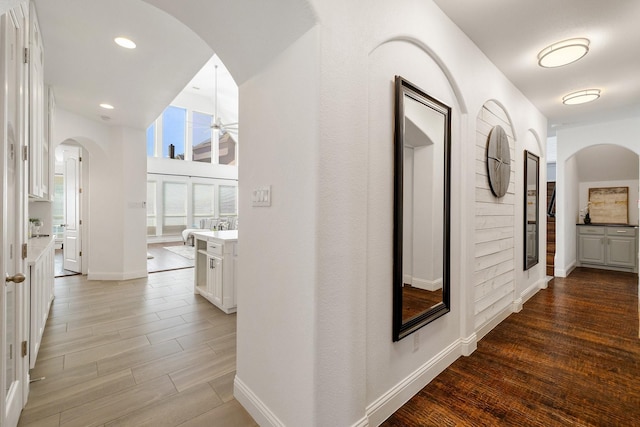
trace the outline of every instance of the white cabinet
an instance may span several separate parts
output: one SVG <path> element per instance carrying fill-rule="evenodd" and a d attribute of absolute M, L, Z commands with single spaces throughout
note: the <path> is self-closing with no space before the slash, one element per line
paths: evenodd
<path fill-rule="evenodd" d="M 237 240 L 237 230 L 230 230 L 226 231 L 204 232 L 194 232 L 194 242 L 196 254 L 195 267 L 194 292 L 202 296 L 227 314 L 235 312 L 237 307 L 236 298 Z"/>
<path fill-rule="evenodd" d="M 637 227 L 621 226 L 579 225 L 577 236 L 578 265 L 589 267 L 634 272 L 638 272 L 638 256 Z"/>
<path fill-rule="evenodd" d="M 54 247 L 55 239 L 52 237 L 43 237 L 30 239 L 27 246 L 28 280 L 30 299 L 30 335 L 29 339 L 30 347 L 29 356 L 30 368 L 34 367 L 41 343 L 44 330 L 49 313 L 51 303 L 54 297 Z"/>
<path fill-rule="evenodd" d="M 52 158 L 50 151 L 51 122 L 53 106 L 53 93 L 44 85 L 44 56 L 42 36 L 33 3 L 31 3 L 30 14 L 29 45 L 28 55 L 29 69 L 29 182 L 29 196 L 40 199 L 51 199 L 50 182 Z"/>

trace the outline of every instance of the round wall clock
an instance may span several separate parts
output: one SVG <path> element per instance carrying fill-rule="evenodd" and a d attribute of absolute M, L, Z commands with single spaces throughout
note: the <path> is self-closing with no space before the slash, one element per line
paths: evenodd
<path fill-rule="evenodd" d="M 509 144 L 507 134 L 501 126 L 497 125 L 492 128 L 488 138 L 486 154 L 486 160 L 489 183 L 492 193 L 497 197 L 503 197 L 506 193 L 509 185 L 511 168 L 511 164 Z"/>

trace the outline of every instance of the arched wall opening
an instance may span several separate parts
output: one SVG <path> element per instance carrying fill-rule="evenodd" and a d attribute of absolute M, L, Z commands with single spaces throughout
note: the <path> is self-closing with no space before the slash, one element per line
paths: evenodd
<path fill-rule="evenodd" d="M 584 224 L 584 218 L 589 205 L 589 190 L 593 188 L 605 188 L 620 187 L 628 189 L 627 212 L 627 224 L 637 226 L 639 219 L 639 208 L 640 192 L 638 183 L 640 178 L 639 152 L 628 146 L 608 143 L 602 144 L 594 143 L 578 149 L 560 163 L 562 175 L 562 179 L 558 179 L 557 208 L 557 216 L 563 224 L 561 236 L 557 245 L 556 261 L 565 260 L 560 265 L 560 272 L 556 269 L 556 275 L 563 277 L 569 274 L 577 264 L 579 255 L 576 242 L 577 236 L 577 224 Z"/>

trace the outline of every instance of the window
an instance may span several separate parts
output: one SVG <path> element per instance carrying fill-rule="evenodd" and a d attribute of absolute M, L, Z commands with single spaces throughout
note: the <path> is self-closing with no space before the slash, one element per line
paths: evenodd
<path fill-rule="evenodd" d="M 220 216 L 235 216 L 237 213 L 237 186 L 227 186 L 219 185 L 219 212 Z"/>
<path fill-rule="evenodd" d="M 156 182 L 148 181 L 147 184 L 147 236 L 155 236 L 157 232 L 157 215 L 156 190 L 157 186 Z"/>
<path fill-rule="evenodd" d="M 192 146 L 192 157 L 193 161 L 204 162 L 211 163 L 212 155 L 212 146 L 211 142 L 213 133 L 211 128 L 213 117 L 210 115 L 193 111 L 192 116 L 192 121 L 193 125 L 191 142 Z"/>
<path fill-rule="evenodd" d="M 237 156 L 238 144 L 236 140 L 235 131 L 223 129 L 215 132 L 212 128 L 213 118 L 211 114 L 203 113 L 175 106 L 169 106 L 155 122 L 148 127 L 146 132 L 147 148 L 147 157 L 154 157 L 171 158 L 169 145 L 174 145 L 174 159 L 184 160 L 233 166 L 237 165 Z"/>
<path fill-rule="evenodd" d="M 61 225 L 65 223 L 64 206 L 64 176 L 61 174 L 54 174 L 54 193 L 52 207 L 52 217 L 53 232 L 57 240 L 63 237 L 64 228 Z"/>
<path fill-rule="evenodd" d="M 155 139 L 156 131 L 156 125 L 157 124 L 153 123 L 148 128 L 146 132 L 147 146 L 147 156 L 150 157 L 154 157 L 155 155 L 155 143 L 156 137 Z"/>
<path fill-rule="evenodd" d="M 180 234 L 187 226 L 187 184 L 179 182 L 164 182 L 163 193 L 163 235 L 173 235 Z"/>
<path fill-rule="evenodd" d="M 215 186 L 208 184 L 200 184 L 194 183 L 192 187 L 193 195 L 193 223 L 198 224 L 199 220 L 205 218 L 211 218 L 215 216 L 215 207 L 214 200 Z"/>
<path fill-rule="evenodd" d="M 186 109 L 170 106 L 165 109 L 162 115 L 162 157 L 179 159 L 184 160 L 185 158 L 186 120 Z M 171 156 L 170 149 L 170 145 L 174 145 L 174 156 Z"/>

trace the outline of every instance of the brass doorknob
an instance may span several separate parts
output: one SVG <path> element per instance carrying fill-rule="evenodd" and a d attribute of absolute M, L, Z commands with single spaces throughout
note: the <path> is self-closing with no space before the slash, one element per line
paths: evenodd
<path fill-rule="evenodd" d="M 7 282 L 22 283 L 25 279 L 25 275 L 21 273 L 16 273 L 15 275 L 6 277 L 5 282 Z"/>

